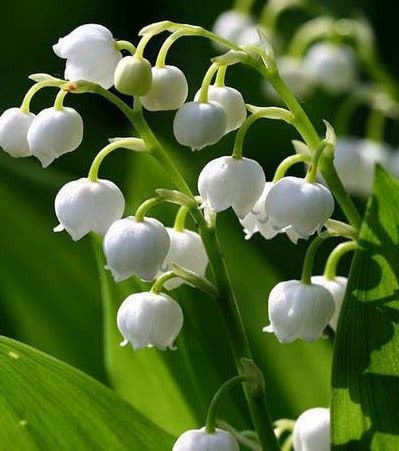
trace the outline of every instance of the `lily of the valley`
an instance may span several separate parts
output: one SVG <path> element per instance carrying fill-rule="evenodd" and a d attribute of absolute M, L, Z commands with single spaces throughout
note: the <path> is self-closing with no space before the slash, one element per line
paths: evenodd
<path fill-rule="evenodd" d="M 178 438 L 171 451 L 239 451 L 239 445 L 232 435 L 228 432 L 218 428 L 212 433 L 207 432 L 204 428 L 186 431 Z"/>
<path fill-rule="evenodd" d="M 123 214 L 125 206 L 124 196 L 120 190 L 113 182 L 106 180 L 89 181 L 86 177 L 70 182 L 63 186 L 55 198 L 55 211 L 60 224 L 53 230 L 59 232 L 65 229 L 71 236 L 73 240 L 78 240 L 87 234 L 92 231 L 101 235 L 104 235 L 113 222 L 121 218 Z"/>
<path fill-rule="evenodd" d="M 151 87 L 152 81 L 152 76 L 151 65 L 147 59 L 141 57 L 131 56 L 126 56 L 119 61 L 115 69 L 114 78 L 114 84 L 116 89 L 123 94 L 133 96 L 142 96 L 148 93 Z"/>
<path fill-rule="evenodd" d="M 299 416 L 295 424 L 293 434 L 293 445 L 295 451 L 330 451 L 330 410 L 326 408 L 313 408 L 305 411 Z"/>
<path fill-rule="evenodd" d="M 166 294 L 158 294 L 150 292 L 143 292 L 130 295 L 124 300 L 119 309 L 117 315 L 117 325 L 124 339 L 121 345 L 131 344 L 135 350 L 147 347 L 155 347 L 162 350 L 169 348 L 174 349 L 173 344 L 183 325 L 183 314 L 179 305 L 176 301 Z"/>

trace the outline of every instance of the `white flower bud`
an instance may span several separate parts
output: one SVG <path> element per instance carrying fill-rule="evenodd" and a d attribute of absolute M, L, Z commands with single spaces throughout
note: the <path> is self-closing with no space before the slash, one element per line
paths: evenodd
<path fill-rule="evenodd" d="M 152 81 L 151 63 L 146 59 L 133 56 L 126 56 L 119 61 L 115 70 L 114 77 L 114 84 L 116 89 L 123 94 L 134 96 L 142 96 L 148 93 L 151 87 Z"/>
<path fill-rule="evenodd" d="M 188 90 L 188 86 L 186 78 L 183 72 L 177 67 L 168 65 L 162 68 L 154 67 L 152 69 L 152 84 L 150 89 L 145 96 L 141 97 L 141 101 L 144 108 L 150 111 L 158 111 L 175 110 L 181 107 L 187 99 Z"/>
<path fill-rule="evenodd" d="M 292 92 L 297 98 L 304 98 L 309 94 L 313 84 L 313 80 L 307 72 L 306 68 L 305 68 L 301 59 L 286 56 L 284 57 L 280 57 L 277 61 L 278 70 L 280 75 Z M 271 85 L 266 81 L 266 93 L 275 99 L 280 99 L 280 97 Z"/>
<path fill-rule="evenodd" d="M 262 168 L 255 160 L 244 158 L 240 159 L 236 159 L 230 156 L 224 156 L 210 161 L 202 170 L 199 176 L 198 183 L 198 189 L 203 201 L 204 207 L 220 212 L 231 207 L 239 218 L 244 218 L 251 210 L 254 205 L 261 195 L 265 185 L 265 176 Z"/>
<path fill-rule="evenodd" d="M 246 14 L 239 11 L 233 10 L 227 10 L 220 14 L 217 18 L 214 24 L 213 28 L 213 32 L 223 38 L 231 41 L 237 43 L 240 35 L 244 30 L 247 27 L 252 25 L 252 21 L 250 17 Z M 225 47 L 218 44 L 214 44 L 217 48 L 222 50 L 226 50 Z"/>
<path fill-rule="evenodd" d="M 309 284 L 305 284 L 297 280 L 291 280 L 277 284 L 272 290 L 269 295 L 268 306 L 269 319 L 271 324 L 263 329 L 264 332 L 274 333 L 280 342 L 287 343 L 299 338 L 307 341 L 311 341 L 321 337 L 326 326 L 327 326 L 333 315 L 335 308 L 333 297 L 329 291 L 320 285 Z"/>
<path fill-rule="evenodd" d="M 225 134 L 226 134 L 240 127 L 245 120 L 247 116 L 245 102 L 240 92 L 234 88 L 223 86 L 221 87 L 210 85 L 208 91 L 208 100 L 211 102 L 216 102 L 224 109 L 226 116 L 226 129 Z M 199 90 L 194 97 L 196 101 L 199 99 L 201 90 Z"/>
<path fill-rule="evenodd" d="M 312 283 L 315 284 L 320 285 L 327 289 L 331 294 L 334 300 L 335 304 L 335 310 L 334 314 L 329 323 L 330 327 L 336 332 L 338 320 L 342 305 L 344 299 L 348 281 L 346 277 L 336 276 L 333 280 L 328 279 L 323 276 L 313 276 L 311 279 Z"/>
<path fill-rule="evenodd" d="M 183 325 L 183 313 L 178 303 L 166 294 L 158 294 L 150 292 L 143 292 L 130 295 L 124 300 L 119 309 L 117 315 L 117 325 L 124 339 L 121 345 L 126 345 L 129 341 L 135 350 L 147 347 L 155 347 L 159 349 L 164 350 L 168 348 L 175 349 L 173 344 Z"/>
<path fill-rule="evenodd" d="M 326 42 L 321 42 L 311 47 L 305 56 L 304 61 L 304 65 L 308 74 L 313 78 L 314 82 L 319 84 L 327 90 L 333 93 L 341 93 L 351 88 L 356 80 L 356 58 L 354 52 L 350 47 Z"/>
<path fill-rule="evenodd" d="M 57 110 L 53 108 L 48 108 L 41 111 L 34 119 L 28 131 L 27 138 L 31 150 L 31 154 L 38 158 L 44 168 L 48 167 L 55 159 L 64 154 L 73 151 L 81 144 L 83 137 L 83 120 L 79 113 L 73 108 L 65 107 L 61 110 Z"/>
<path fill-rule="evenodd" d="M 197 430 L 189 430 L 185 432 L 178 438 L 171 451 L 239 451 L 239 445 L 232 435 L 228 432 L 218 428 L 216 428 L 214 433 L 210 433 L 206 432 L 205 427 Z"/>
<path fill-rule="evenodd" d="M 31 155 L 31 151 L 27 139 L 27 133 L 30 126 L 35 117 L 33 113 L 28 112 L 26 113 L 22 112 L 20 108 L 13 107 L 4 111 L 0 118 L 0 146 L 13 157 L 25 157 Z"/>
<path fill-rule="evenodd" d="M 334 208 L 334 201 L 333 197 L 328 189 L 322 185 L 317 183 L 312 184 L 301 178 L 288 176 L 281 179 L 272 187 L 266 199 L 266 212 L 268 219 L 273 227 L 278 230 L 290 227 L 301 238 L 307 239 L 311 235 L 322 227 L 325 222 L 332 215 Z"/>
<path fill-rule="evenodd" d="M 194 150 L 199 150 L 220 140 L 225 133 L 227 120 L 226 115 L 222 107 L 218 103 L 210 102 L 204 103 L 195 101 L 184 104 L 177 112 L 174 119 L 173 129 L 176 140 L 182 145 L 190 147 Z"/>
<path fill-rule="evenodd" d="M 82 80 L 91 81 L 97 83 L 106 89 L 110 88 L 113 84 L 115 70 L 118 63 L 121 58 L 121 54 L 117 49 L 112 33 L 103 26 L 95 24 L 86 24 L 76 28 L 70 33 L 64 37 L 59 39 L 58 43 L 52 47 L 57 56 L 66 59 L 65 79 L 73 81 Z"/>
<path fill-rule="evenodd" d="M 80 179 L 70 182 L 63 186 L 55 198 L 55 211 L 60 224 L 53 230 L 59 232 L 65 229 L 71 236 L 73 240 L 78 240 L 91 231 L 99 234 L 104 235 L 112 223 L 122 217 L 125 205 L 124 196 L 117 186 L 111 181 L 98 179 L 96 182 L 84 178 Z"/>
<path fill-rule="evenodd" d="M 293 445 L 295 451 L 330 451 L 330 411 L 326 408 L 313 408 L 305 411 L 299 416 L 295 424 L 293 434 Z"/>
<path fill-rule="evenodd" d="M 208 258 L 200 236 L 195 232 L 188 230 L 178 231 L 172 228 L 166 228 L 170 239 L 170 247 L 163 264 L 163 271 L 166 271 L 170 269 L 170 263 L 175 263 L 193 272 L 202 278 L 205 274 L 208 263 Z M 175 289 L 184 283 L 184 280 L 180 278 L 173 278 L 173 279 L 166 281 L 163 286 L 168 290 Z"/>
<path fill-rule="evenodd" d="M 137 276 L 141 279 L 147 281 L 153 280 L 159 272 L 170 246 L 170 241 L 168 233 L 162 223 L 153 218 L 145 218 L 141 221 L 137 221 L 134 217 L 128 217 L 114 222 L 108 230 L 104 238 L 103 248 L 107 261 L 107 268 L 111 271 L 115 281 L 122 281 L 133 275 Z"/>
<path fill-rule="evenodd" d="M 342 137 L 337 140 L 334 157 L 334 165 L 342 182 L 348 190 L 354 193 L 358 192 L 359 187 L 362 183 L 361 176 L 360 139 L 353 137 Z"/>

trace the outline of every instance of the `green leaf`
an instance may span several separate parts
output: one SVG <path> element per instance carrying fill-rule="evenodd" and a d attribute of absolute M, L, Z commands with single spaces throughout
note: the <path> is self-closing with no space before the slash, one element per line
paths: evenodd
<path fill-rule="evenodd" d="M 365 219 L 360 232 L 360 243 L 363 249 L 355 255 L 350 274 L 347 293 L 340 317 L 335 345 L 332 382 L 333 388 L 332 411 L 332 436 L 335 449 L 355 449 L 390 450 L 399 449 L 399 418 L 397 410 L 399 403 L 399 260 L 399 182 L 378 167 L 373 193 L 369 201 Z"/>
<path fill-rule="evenodd" d="M 110 390 L 81 372 L 33 348 L 5 337 L 0 337 L 0 406 L 1 416 L 0 439 L 0 450 L 8 451 L 71 450 L 158 450 L 163 451 L 170 450 L 174 438 L 156 426 Z"/>

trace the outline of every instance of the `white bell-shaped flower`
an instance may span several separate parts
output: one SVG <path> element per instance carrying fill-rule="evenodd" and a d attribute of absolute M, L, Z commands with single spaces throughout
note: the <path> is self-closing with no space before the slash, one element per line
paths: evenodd
<path fill-rule="evenodd" d="M 332 215 L 334 208 L 334 199 L 327 187 L 317 183 L 311 183 L 301 178 L 288 176 L 281 179 L 272 187 L 266 198 L 266 213 L 271 225 L 277 230 L 291 228 L 301 238 L 306 239 L 315 232 L 321 228 L 326 221 Z"/>
<path fill-rule="evenodd" d="M 280 342 L 285 343 L 291 342 L 298 338 L 308 341 L 312 341 L 321 337 L 325 328 L 328 324 L 334 314 L 335 306 L 333 298 L 330 292 L 325 288 L 319 285 L 307 284 L 297 280 L 291 280 L 279 283 L 270 291 L 268 302 L 268 310 L 270 325 L 262 329 L 266 332 L 274 333 Z"/>
<path fill-rule="evenodd" d="M 63 186 L 55 198 L 55 211 L 60 224 L 53 230 L 59 232 L 65 229 L 71 236 L 73 240 L 79 240 L 91 231 L 99 234 L 104 235 L 112 223 L 122 217 L 125 205 L 124 197 L 121 191 L 113 182 L 106 180 L 91 181 L 86 178 L 82 178 L 70 182 Z"/>
<path fill-rule="evenodd" d="M 354 52 L 350 47 L 326 42 L 322 42 L 316 44 L 310 48 L 304 58 L 304 66 L 309 76 L 313 78 L 314 82 L 325 88 L 327 90 L 333 93 L 340 93 L 349 90 L 355 82 L 356 78 L 356 58 Z"/>
<path fill-rule="evenodd" d="M 162 270 L 165 271 L 172 269 L 170 267 L 171 263 L 176 263 L 184 268 L 193 272 L 202 278 L 205 274 L 208 263 L 208 257 L 201 239 L 198 233 L 188 230 L 179 231 L 172 228 L 166 228 L 170 239 L 170 247 L 167 255 L 164 261 Z M 165 282 L 163 285 L 168 291 L 176 288 L 183 284 L 184 280 L 180 278 L 174 278 Z"/>
<path fill-rule="evenodd" d="M 355 137 L 340 137 L 337 141 L 334 156 L 334 165 L 341 180 L 345 187 L 352 193 L 357 193 L 361 184 L 364 183 L 361 180 L 361 168 L 360 145 L 360 140 Z"/>
<path fill-rule="evenodd" d="M 147 281 L 153 280 L 160 271 L 161 267 L 169 249 L 170 243 L 169 235 L 162 223 L 153 218 L 145 218 L 141 221 L 137 221 L 135 217 L 129 217 L 115 221 L 110 227 L 105 235 L 103 245 L 104 251 L 107 261 L 107 268 L 111 271 L 115 281 L 122 281 L 133 275 L 137 276 L 141 279 Z"/>
<path fill-rule="evenodd" d="M 144 108 L 150 111 L 160 111 L 175 110 L 181 107 L 187 99 L 188 91 L 188 86 L 186 78 L 183 72 L 178 67 L 167 65 L 164 67 L 152 67 L 152 84 L 150 89 L 145 96 L 141 97 L 141 101 Z"/>
<path fill-rule="evenodd" d="M 178 438 L 171 451 L 239 451 L 239 445 L 233 436 L 228 432 L 217 427 L 213 433 L 208 433 L 204 428 L 194 430 L 189 430 L 185 432 Z"/>
<path fill-rule="evenodd" d="M 327 408 L 313 408 L 305 411 L 299 416 L 295 424 L 293 434 L 293 445 L 295 451 L 330 451 L 330 410 Z"/>
<path fill-rule="evenodd" d="M 147 347 L 155 347 L 159 349 L 164 350 L 168 348 L 175 349 L 173 344 L 183 325 L 183 313 L 181 308 L 177 302 L 165 293 L 158 294 L 150 292 L 143 292 L 130 295 L 123 302 L 119 308 L 117 315 L 117 325 L 124 339 L 121 345 L 131 344 L 135 350 Z"/>
<path fill-rule="evenodd" d="M 208 91 L 208 100 L 211 102 L 216 102 L 221 105 L 226 115 L 226 134 L 240 127 L 245 120 L 247 116 L 245 102 L 240 92 L 234 88 L 225 86 L 218 86 L 210 85 Z M 195 96 L 196 102 L 200 96 L 200 89 Z"/>
<path fill-rule="evenodd" d="M 308 73 L 301 59 L 292 57 L 285 56 L 278 58 L 277 63 L 279 74 L 296 97 L 300 99 L 305 98 L 310 92 L 313 85 L 313 79 Z M 280 99 L 280 97 L 271 85 L 266 81 L 266 93 L 275 99 Z"/>
<path fill-rule="evenodd" d="M 246 28 L 252 25 L 252 21 L 249 15 L 239 11 L 233 10 L 227 10 L 220 14 L 217 18 L 214 24 L 213 28 L 213 32 L 223 38 L 231 41 L 235 43 L 238 43 L 240 35 Z M 220 50 L 225 50 L 227 49 L 219 44 L 214 45 Z"/>
<path fill-rule="evenodd" d="M 148 93 L 151 87 L 152 81 L 152 77 L 151 64 L 147 59 L 130 55 L 123 58 L 118 62 L 114 75 L 114 84 L 116 89 L 123 94 L 133 96 L 142 96 Z"/>
<path fill-rule="evenodd" d="M 64 37 L 59 39 L 58 43 L 52 47 L 57 56 L 66 59 L 65 79 L 73 81 L 84 80 L 95 82 L 107 89 L 113 85 L 115 68 L 122 57 L 121 53 L 117 50 L 115 41 L 112 34 L 108 29 L 101 25 L 95 24 L 86 24 L 76 28 L 70 33 Z"/>
<path fill-rule="evenodd" d="M 250 211 L 261 195 L 265 185 L 265 175 L 261 166 L 254 160 L 245 158 L 237 159 L 230 156 L 223 156 L 210 161 L 202 170 L 199 176 L 198 183 L 198 189 L 203 201 L 203 206 L 217 212 L 220 212 L 231 207 L 239 218 L 244 218 Z"/>
<path fill-rule="evenodd" d="M 218 103 L 212 102 L 193 102 L 186 103 L 177 111 L 174 119 L 173 128 L 174 134 L 176 139 L 181 145 L 190 147 L 193 150 L 199 150 L 220 140 L 226 131 L 227 118 L 224 109 Z"/>
<path fill-rule="evenodd" d="M 35 117 L 35 114 L 29 112 L 25 113 L 19 108 L 14 107 L 4 111 L 0 118 L 0 146 L 13 157 L 25 157 L 31 155 L 31 151 L 27 139 L 27 133 L 29 128 Z"/>
<path fill-rule="evenodd" d="M 32 155 L 38 158 L 44 168 L 48 167 L 55 159 L 64 154 L 73 151 L 81 144 L 83 137 L 83 121 L 81 116 L 75 109 L 68 107 L 64 107 L 60 110 L 53 108 L 48 108 L 41 111 L 33 120 L 27 134 L 27 138 Z"/>
<path fill-rule="evenodd" d="M 334 300 L 335 304 L 335 309 L 334 314 L 329 323 L 330 327 L 336 332 L 338 320 L 342 305 L 344 299 L 348 281 L 346 277 L 337 276 L 333 279 L 328 279 L 323 276 L 313 276 L 311 279 L 312 283 L 315 284 L 320 285 L 327 289 L 331 294 Z"/>

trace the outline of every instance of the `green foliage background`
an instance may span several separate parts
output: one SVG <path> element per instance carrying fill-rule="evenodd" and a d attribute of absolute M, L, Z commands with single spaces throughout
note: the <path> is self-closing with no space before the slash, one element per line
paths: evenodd
<path fill-rule="evenodd" d="M 225 352 L 226 339 L 219 314 L 209 300 L 189 289 L 180 289 L 177 294 L 185 312 L 185 329 L 177 343 L 179 351 L 160 355 L 157 351 L 118 350 L 112 315 L 103 318 L 102 297 L 108 312 L 112 312 L 129 291 L 137 288 L 137 282 L 116 287 L 101 272 L 101 286 L 93 244 L 88 237 L 74 244 L 66 234 L 54 234 L 51 229 L 57 224 L 53 209 L 53 198 L 63 183 L 84 175 L 99 148 L 106 144 L 108 137 L 128 135 L 130 131 L 122 116 L 102 100 L 91 96 L 71 96 L 65 103 L 75 106 L 82 114 L 85 122 L 85 137 L 80 149 L 61 158 L 44 171 L 34 160 L 15 160 L 0 153 L 0 333 L 26 343 L 74 366 L 106 384 L 112 383 L 125 398 L 164 429 L 175 435 L 186 428 L 203 422 L 207 401 L 220 383 L 234 372 L 230 354 Z M 332 357 L 331 345 L 327 340 L 312 344 L 296 343 L 280 346 L 274 337 L 259 332 L 266 321 L 266 294 L 277 281 L 298 277 L 305 248 L 304 242 L 295 248 L 284 236 L 268 242 L 257 236 L 245 244 L 241 230 L 231 212 L 220 216 L 220 233 L 225 254 L 254 351 L 265 373 L 272 418 L 295 417 L 306 408 L 328 405 L 330 400 L 330 368 Z M 168 18 L 210 27 L 216 15 L 231 5 L 226 1 L 147 1 L 139 13 L 136 2 L 72 0 L 67 2 L 8 0 L 2 6 L 3 19 L 0 34 L 3 44 L 0 77 L 0 110 L 17 105 L 30 84 L 26 76 L 37 71 L 62 75 L 63 63 L 52 53 L 51 44 L 79 24 L 97 22 L 108 26 L 117 38 L 134 40 L 137 32 L 144 24 Z M 121 152 L 107 158 L 101 175 L 118 183 L 127 195 L 129 212 L 156 188 L 170 185 L 167 174 L 144 157 Z M 297 136 L 283 124 L 261 122 L 253 127 L 246 144 L 247 154 L 261 162 L 269 178 L 280 159 L 290 153 L 290 140 Z M 389 2 L 360 2 L 331 0 L 328 5 L 340 16 L 359 10 L 369 17 L 375 26 L 383 59 L 391 63 L 393 72 L 399 68 L 395 47 L 390 45 L 395 38 Z M 147 115 L 151 125 L 170 146 L 193 188 L 201 168 L 207 160 L 231 151 L 232 136 L 226 137 L 216 146 L 194 153 L 176 146 L 171 131 L 172 113 Z M 208 43 L 188 38 L 175 46 L 168 58 L 184 70 L 190 83 L 190 95 L 195 92 L 214 52 Z M 232 85 L 241 88 L 248 103 L 267 104 L 258 77 L 244 68 L 234 68 L 228 78 Z M 337 101 L 318 93 L 304 106 L 321 127 L 321 117 L 333 121 Z M 225 402 L 229 419 L 239 428 L 248 422 L 239 395 Z M 305 15 L 288 13 L 281 22 L 282 37 L 289 38 L 293 28 Z M 33 101 L 36 111 L 51 104 L 55 92 L 48 90 Z M 157 215 L 169 224 L 172 220 L 173 211 L 159 208 Z M 106 365 L 119 369 L 106 375 Z M 398 142 L 397 130 L 392 130 L 393 141 Z M 353 124 L 356 131 L 362 131 L 361 125 Z M 156 42 L 151 50 L 155 56 Z"/>

